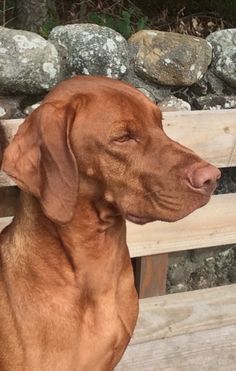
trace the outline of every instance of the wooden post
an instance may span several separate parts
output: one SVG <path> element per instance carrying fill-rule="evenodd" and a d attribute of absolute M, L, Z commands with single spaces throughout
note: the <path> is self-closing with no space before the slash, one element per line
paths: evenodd
<path fill-rule="evenodd" d="M 136 258 L 135 267 L 135 282 L 138 293 L 140 298 L 163 295 L 166 293 L 166 283 L 168 267 L 168 254 L 159 254 L 157 255 L 153 255 L 144 257 Z"/>

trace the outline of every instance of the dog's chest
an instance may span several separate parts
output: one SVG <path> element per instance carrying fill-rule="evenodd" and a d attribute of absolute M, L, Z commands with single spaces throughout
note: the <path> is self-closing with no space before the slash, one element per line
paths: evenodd
<path fill-rule="evenodd" d="M 98 371 L 110 371 L 120 358 L 130 338 L 126 328 L 127 318 L 125 318 L 122 309 L 120 314 L 119 304 L 109 297 L 97 303 L 91 303 L 86 307 L 80 303 L 79 299 L 71 292 L 67 288 L 62 296 L 62 292 L 52 295 L 49 293 L 39 301 L 30 302 L 32 304 L 20 312 L 18 307 L 17 315 L 21 333 L 22 343 L 26 352 L 25 371 L 29 365 L 30 371 L 36 371 L 40 370 L 49 371 L 85 371 L 89 370 Z"/>

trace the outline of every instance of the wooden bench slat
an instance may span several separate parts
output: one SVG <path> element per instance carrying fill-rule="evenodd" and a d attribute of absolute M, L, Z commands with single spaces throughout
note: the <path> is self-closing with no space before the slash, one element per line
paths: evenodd
<path fill-rule="evenodd" d="M 205 289 L 154 297 L 140 299 L 140 310 L 139 317 L 134 336 L 132 340 L 131 344 L 140 344 L 144 342 L 190 333 L 236 324 L 236 284 Z"/>
<path fill-rule="evenodd" d="M 164 119 L 163 124 L 165 131 L 171 138 L 192 149 L 203 158 L 213 164 L 219 167 L 227 167 L 236 166 L 236 109 L 229 110 L 207 111 L 187 111 L 165 112 L 163 114 Z M 1 123 L 6 133 L 6 135 L 9 141 L 16 132 L 18 127 L 23 121 L 22 119 L 17 119 L 13 120 L 2 120 Z M 0 186 L 13 185 L 13 184 L 6 175 L 0 174 Z"/>
<path fill-rule="evenodd" d="M 16 133 L 20 124 L 23 123 L 24 119 L 12 119 L 10 120 L 2 120 L 0 121 L 2 126 L 3 126 L 6 136 L 7 140 L 10 142 L 13 137 Z"/>
<path fill-rule="evenodd" d="M 163 296 L 144 299 L 140 299 L 140 312 L 138 321 L 133 338 L 123 357 L 123 358 L 116 370 L 119 371 L 125 370 L 133 371 L 180 370 L 180 371 L 192 369 L 191 364 L 196 371 L 200 369 L 207 370 L 235 370 L 231 366 L 236 364 L 236 284 L 232 285 Z"/>
<path fill-rule="evenodd" d="M 1 217 L 0 220 L 0 232 L 12 221 L 12 217 Z"/>
<path fill-rule="evenodd" d="M 236 214 L 235 210 L 236 200 L 236 194 L 227 194 L 223 195 L 213 196 L 209 204 L 198 210 L 180 221 L 173 223 L 156 222 L 147 224 L 143 226 L 136 225 L 131 223 L 127 223 L 127 239 L 131 257 L 137 257 L 174 252 L 207 247 L 223 245 L 235 243 L 236 239 Z M 10 223 L 11 218 L 0 218 L 0 230 Z"/>
<path fill-rule="evenodd" d="M 235 243 L 236 239 L 236 214 L 235 210 L 236 200 L 236 194 L 226 194 L 222 195 L 213 196 L 211 200 L 207 205 L 181 220 L 174 223 L 155 222 L 141 226 L 130 223 L 127 226 L 127 239 L 131 257 L 145 256 L 157 254 L 174 252 L 207 247 L 223 245 Z"/>
<path fill-rule="evenodd" d="M 198 332 L 193 334 L 188 334 L 149 342 L 128 347 L 121 361 L 114 371 L 200 371 L 235 371 L 236 359 L 236 326 L 229 326 L 221 328 Z"/>
<path fill-rule="evenodd" d="M 227 167 L 236 166 L 236 109 L 230 109 L 232 110 L 198 111 L 181 111 L 164 113 L 164 127 L 167 134 L 172 138 L 184 145 L 194 150 L 201 157 L 218 167 Z"/>

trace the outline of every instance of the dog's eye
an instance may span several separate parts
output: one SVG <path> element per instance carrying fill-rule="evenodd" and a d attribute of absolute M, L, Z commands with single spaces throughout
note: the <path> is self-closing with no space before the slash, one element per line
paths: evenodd
<path fill-rule="evenodd" d="M 121 143 L 128 142 L 128 141 L 133 139 L 130 134 L 127 133 L 115 139 L 115 142 Z"/>

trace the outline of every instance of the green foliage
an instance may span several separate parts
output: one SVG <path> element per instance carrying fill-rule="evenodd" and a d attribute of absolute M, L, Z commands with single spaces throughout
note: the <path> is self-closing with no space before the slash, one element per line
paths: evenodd
<path fill-rule="evenodd" d="M 41 28 L 40 33 L 41 36 L 45 38 L 48 38 L 50 31 L 60 23 L 56 8 L 54 4 L 51 0 L 47 0 L 46 2 L 47 6 L 47 20 L 46 20 Z"/>
<path fill-rule="evenodd" d="M 89 13 L 87 17 L 89 22 L 97 24 L 101 26 L 105 26 L 113 29 L 122 34 L 125 38 L 129 38 L 132 33 L 140 30 L 149 28 L 149 21 L 148 17 L 143 15 L 137 7 L 133 6 L 126 10 L 121 10 L 118 15 L 109 14 L 101 12 L 94 11 Z"/>
<path fill-rule="evenodd" d="M 45 23 L 43 25 L 40 30 L 39 34 L 43 37 L 47 39 L 52 29 L 58 25 L 58 21 L 57 23 L 56 19 L 49 17 Z"/>
<path fill-rule="evenodd" d="M 40 32 L 42 36 L 47 37 L 51 29 L 59 24 L 89 22 L 112 28 L 120 33 L 127 39 L 131 34 L 140 30 L 150 28 L 158 29 L 166 25 L 166 30 L 173 30 L 172 24 L 178 22 L 182 19 L 188 17 L 202 16 L 201 21 L 210 14 L 217 19 L 222 20 L 222 27 L 236 27 L 236 0 L 157 0 L 123 0 L 119 1 L 109 0 L 84 0 L 80 1 L 70 0 L 42 0 L 48 10 L 49 17 L 43 26 Z M 16 4 L 21 2 L 21 0 L 0 0 L 0 25 L 7 27 L 14 27 L 16 18 Z M 180 32 L 176 29 L 175 32 Z"/>
<path fill-rule="evenodd" d="M 113 27 L 126 38 L 127 38 L 131 35 L 132 31 L 131 22 L 131 13 L 128 11 L 123 10 L 121 13 L 121 19 L 119 20 L 117 20 L 116 27 Z"/>
<path fill-rule="evenodd" d="M 137 23 L 137 29 L 138 31 L 149 28 L 149 18 L 146 16 L 144 16 L 140 18 Z"/>

